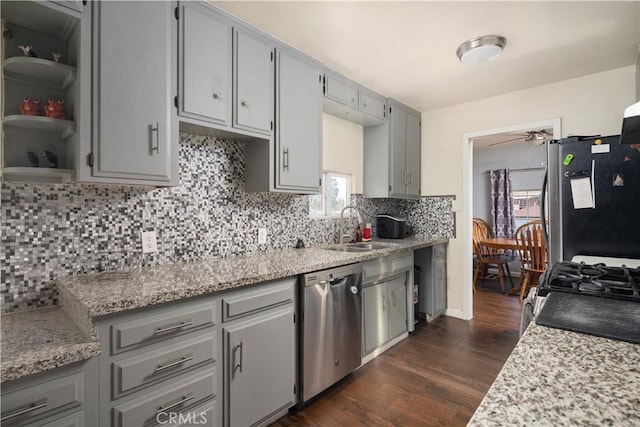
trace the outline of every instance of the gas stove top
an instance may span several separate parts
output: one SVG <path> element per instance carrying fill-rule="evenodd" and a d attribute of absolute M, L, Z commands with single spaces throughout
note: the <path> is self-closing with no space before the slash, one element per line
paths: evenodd
<path fill-rule="evenodd" d="M 546 270 L 540 281 L 539 296 L 544 296 L 550 292 L 563 292 L 612 298 L 640 302 L 640 268 L 631 268 L 624 266 L 616 267 L 603 264 L 589 264 L 574 262 L 558 262 Z"/>

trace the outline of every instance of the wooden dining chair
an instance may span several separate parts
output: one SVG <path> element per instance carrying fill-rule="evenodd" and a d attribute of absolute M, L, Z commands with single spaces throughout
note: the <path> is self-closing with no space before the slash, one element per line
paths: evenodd
<path fill-rule="evenodd" d="M 547 266 L 547 248 L 543 236 L 541 220 L 534 220 L 519 227 L 516 231 L 515 236 L 518 246 L 518 250 L 521 263 L 521 273 L 525 275 L 521 281 L 519 299 L 523 300 L 528 287 L 536 284 Z"/>
<path fill-rule="evenodd" d="M 504 281 L 504 276 L 510 276 L 508 264 L 509 258 L 505 255 L 493 252 L 490 248 L 486 247 L 481 244 L 482 240 L 490 237 L 489 229 L 486 222 L 473 220 L 473 251 L 476 258 L 476 265 L 473 280 L 473 291 L 475 292 L 478 278 L 482 281 L 486 279 L 498 279 L 503 293 L 505 292 Z M 488 268 L 493 266 L 497 268 L 497 274 L 488 274 Z"/>

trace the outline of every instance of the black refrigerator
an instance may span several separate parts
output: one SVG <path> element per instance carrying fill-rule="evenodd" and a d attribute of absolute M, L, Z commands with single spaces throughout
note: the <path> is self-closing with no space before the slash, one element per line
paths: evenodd
<path fill-rule="evenodd" d="M 550 262 L 569 261 L 576 255 L 640 259 L 640 147 L 620 144 L 620 136 L 597 137 L 572 137 L 550 142 L 548 146 L 548 214 L 548 245 Z"/>

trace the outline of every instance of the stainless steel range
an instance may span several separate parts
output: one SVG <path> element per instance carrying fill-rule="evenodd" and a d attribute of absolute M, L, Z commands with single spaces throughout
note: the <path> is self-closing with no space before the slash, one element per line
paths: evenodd
<path fill-rule="evenodd" d="M 545 271 L 540 280 L 540 286 L 528 296 L 523 313 L 523 319 L 535 317 L 536 324 L 619 340 L 640 343 L 640 268 L 628 267 L 624 264 L 617 266 L 602 263 L 588 264 L 581 262 L 558 262 Z M 522 321 L 521 332 L 526 325 L 526 320 Z"/>

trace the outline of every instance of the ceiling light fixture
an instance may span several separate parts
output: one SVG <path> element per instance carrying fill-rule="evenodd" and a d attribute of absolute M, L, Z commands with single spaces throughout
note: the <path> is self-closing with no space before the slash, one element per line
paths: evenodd
<path fill-rule="evenodd" d="M 474 38 L 466 41 L 459 46 L 456 53 L 461 62 L 470 63 L 479 63 L 486 62 L 499 56 L 506 45 L 506 38 L 499 35 L 487 35 Z"/>
<path fill-rule="evenodd" d="M 532 131 L 533 132 L 529 132 L 529 134 L 525 140 L 525 143 L 535 146 L 537 146 L 542 145 L 545 141 L 548 135 L 547 136 L 546 132 Z"/>

